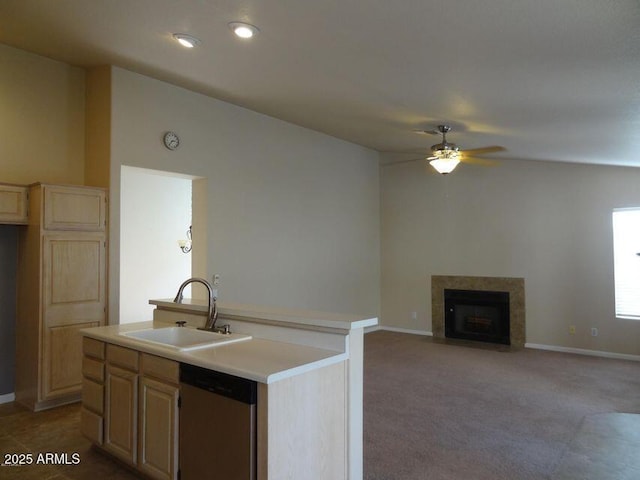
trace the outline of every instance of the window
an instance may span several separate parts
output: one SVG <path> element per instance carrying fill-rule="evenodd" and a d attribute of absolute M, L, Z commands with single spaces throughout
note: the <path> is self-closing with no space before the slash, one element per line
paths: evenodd
<path fill-rule="evenodd" d="M 630 209 L 615 209 L 612 216 L 613 220 L 614 266 L 615 276 L 615 309 L 616 317 L 621 318 L 640 320 L 640 208 L 632 208 Z"/>

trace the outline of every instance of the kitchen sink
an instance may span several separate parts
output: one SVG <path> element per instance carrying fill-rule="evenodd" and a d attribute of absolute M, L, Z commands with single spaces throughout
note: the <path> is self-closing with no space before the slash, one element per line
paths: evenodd
<path fill-rule="evenodd" d="M 124 336 L 141 341 L 159 345 L 181 351 L 189 351 L 204 348 L 208 348 L 251 339 L 251 335 L 237 334 L 225 334 L 194 329 L 186 327 L 168 327 L 164 328 L 149 329 L 120 333 Z"/>

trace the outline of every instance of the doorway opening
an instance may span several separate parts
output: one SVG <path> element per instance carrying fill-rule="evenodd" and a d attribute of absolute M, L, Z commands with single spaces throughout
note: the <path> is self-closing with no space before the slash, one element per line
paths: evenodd
<path fill-rule="evenodd" d="M 194 193 L 200 191 L 193 184 L 199 181 L 196 177 L 175 173 L 126 166 L 122 166 L 120 200 L 120 274 L 119 297 L 119 324 L 152 320 L 154 307 L 148 304 L 149 299 L 173 298 L 181 283 L 192 276 L 193 257 L 196 249 L 205 250 L 206 241 L 198 245 L 197 239 L 205 239 L 206 222 L 193 215 Z M 179 242 L 188 240 L 191 228 L 196 239 L 193 249 L 182 249 Z M 186 288 L 185 297 L 190 297 L 190 287 Z"/>

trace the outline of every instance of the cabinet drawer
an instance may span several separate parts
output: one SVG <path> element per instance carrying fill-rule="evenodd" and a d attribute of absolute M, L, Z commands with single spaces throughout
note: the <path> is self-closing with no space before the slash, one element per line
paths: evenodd
<path fill-rule="evenodd" d="M 105 344 L 104 342 L 86 337 L 83 337 L 83 353 L 88 356 L 103 360 L 105 359 Z"/>
<path fill-rule="evenodd" d="M 103 385 L 88 379 L 84 378 L 82 385 L 82 400 L 83 406 L 92 411 L 101 415 L 104 413 L 104 389 Z"/>
<path fill-rule="evenodd" d="M 139 368 L 139 356 L 138 351 L 126 348 L 111 344 L 107 344 L 107 361 L 111 364 L 137 372 Z"/>
<path fill-rule="evenodd" d="M 82 368 L 83 376 L 92 380 L 102 383 L 104 382 L 104 361 L 96 360 L 86 356 L 83 356 L 83 364 Z"/>
<path fill-rule="evenodd" d="M 103 417 L 82 407 L 81 412 L 80 429 L 81 433 L 91 441 L 99 445 L 103 445 Z"/>
<path fill-rule="evenodd" d="M 141 370 L 144 376 L 149 376 L 175 384 L 179 384 L 179 362 L 174 361 L 153 355 L 143 353 L 141 356 L 142 364 Z"/>

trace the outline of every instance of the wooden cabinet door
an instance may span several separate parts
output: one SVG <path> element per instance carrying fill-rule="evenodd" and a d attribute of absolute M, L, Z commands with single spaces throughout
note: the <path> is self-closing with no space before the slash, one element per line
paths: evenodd
<path fill-rule="evenodd" d="M 44 185 L 44 198 L 43 229 L 48 230 L 102 231 L 106 230 L 106 191 L 99 189 L 80 187 L 71 187 Z"/>
<path fill-rule="evenodd" d="M 150 477 L 161 480 L 172 480 L 177 478 L 178 456 L 177 434 L 178 430 L 178 402 L 179 390 L 177 386 L 167 384 L 142 376 L 140 384 L 139 459 L 138 468 Z"/>
<path fill-rule="evenodd" d="M 80 393 L 82 377 L 82 340 L 80 329 L 104 325 L 106 301 L 106 248 L 103 234 L 73 232 L 45 235 L 42 242 L 43 301 L 42 355 L 40 400 L 49 400 L 56 397 Z"/>
<path fill-rule="evenodd" d="M 92 442 L 102 446 L 103 442 L 103 417 L 83 407 L 81 408 L 80 425 L 80 432 Z"/>
<path fill-rule="evenodd" d="M 16 186 L 12 185 L 0 185 L 0 223 L 15 224 L 27 224 L 27 187 Z"/>
<path fill-rule="evenodd" d="M 104 234 L 76 233 L 46 234 L 43 239 L 43 311 L 45 327 L 50 327 L 80 323 L 97 322 L 101 324 L 105 321 L 106 293 L 106 248 Z"/>
<path fill-rule="evenodd" d="M 137 428 L 138 396 L 138 374 L 112 366 L 108 364 L 106 376 L 104 434 L 104 448 L 126 462 L 135 465 L 137 461 Z"/>
<path fill-rule="evenodd" d="M 57 397 L 81 392 L 82 382 L 82 340 L 81 329 L 98 326 L 98 322 L 88 322 L 54 327 L 45 329 L 43 341 L 42 390 L 39 400 L 48 400 Z"/>

